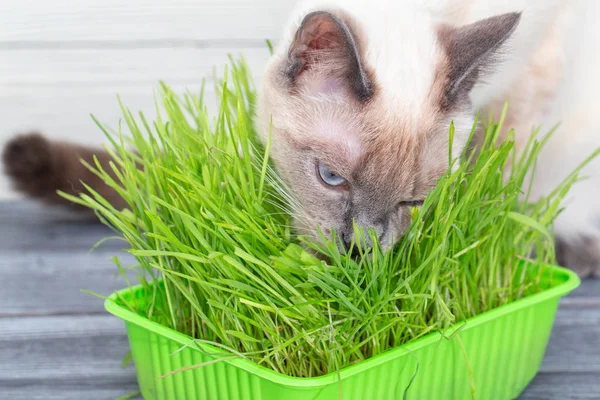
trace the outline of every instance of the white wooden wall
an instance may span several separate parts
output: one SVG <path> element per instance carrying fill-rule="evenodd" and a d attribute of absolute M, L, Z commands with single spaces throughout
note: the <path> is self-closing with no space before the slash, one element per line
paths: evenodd
<path fill-rule="evenodd" d="M 164 80 L 177 90 L 197 89 L 203 77 L 211 78 L 214 66 L 219 71 L 226 62 L 227 53 L 245 56 L 256 79 L 260 79 L 263 66 L 268 55 L 264 39 L 278 40 L 282 27 L 296 1 L 291 0 L 0 0 L 0 148 L 15 133 L 38 130 L 51 137 L 95 144 L 103 143 L 103 135 L 88 115 L 93 114 L 106 124 L 115 127 L 121 115 L 116 98 L 117 93 L 129 108 L 153 115 L 153 92 L 159 80 Z M 15 197 L 5 177 L 0 175 L 0 200 Z M 208 101 L 215 95 L 208 92 Z"/>

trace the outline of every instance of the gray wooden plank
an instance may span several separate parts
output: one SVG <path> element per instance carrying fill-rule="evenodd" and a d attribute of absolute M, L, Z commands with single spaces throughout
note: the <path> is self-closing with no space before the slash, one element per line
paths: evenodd
<path fill-rule="evenodd" d="M 121 363 L 128 350 L 128 344 L 123 323 L 113 316 L 101 316 L 67 317 L 0 318 L 0 399 L 112 399 L 136 391 L 137 385 L 133 365 L 122 370 Z"/>
<path fill-rule="evenodd" d="M 600 375 L 596 372 L 567 373 L 562 371 L 554 373 L 541 373 L 537 375 L 529 386 L 519 398 L 521 400 L 569 400 L 600 399 Z"/>
<path fill-rule="evenodd" d="M 120 257 L 125 266 L 134 264 L 134 258 L 121 250 L 128 247 L 124 241 L 112 241 L 106 242 L 93 252 L 89 253 L 90 248 L 101 239 L 115 233 L 95 221 L 82 222 L 81 218 L 60 210 L 47 208 L 33 202 L 23 201 L 19 202 L 0 202 L 0 271 L 2 271 L 2 290 L 0 290 L 0 316 L 15 315 L 74 314 L 103 313 L 103 301 L 80 290 L 85 289 L 104 295 L 126 286 L 125 280 L 115 276 L 117 269 L 110 258 L 115 255 Z M 133 271 L 129 276 L 135 282 Z"/>
<path fill-rule="evenodd" d="M 2 272 L 2 282 L 3 288 L 0 292 L 0 317 L 10 315 L 86 314 L 91 313 L 103 313 L 103 300 L 81 291 L 87 290 L 106 296 L 119 289 L 126 287 L 125 281 L 120 277 L 115 276 L 117 269 L 109 258 L 112 253 L 87 254 L 83 253 L 63 253 L 56 252 L 7 256 L 1 253 L 0 268 Z"/>
<path fill-rule="evenodd" d="M 66 374 L 73 378 L 82 377 L 120 375 L 120 366 L 128 350 L 128 344 L 123 322 L 111 315 L 81 316 L 77 317 L 65 316 L 3 318 L 0 330 L 0 381 L 37 378 L 46 380 L 57 379 Z"/>
<path fill-rule="evenodd" d="M 18 388 L 11 385 L 1 388 L 0 400 L 113 400 L 118 399 L 130 393 L 138 391 L 137 383 L 131 382 L 107 381 L 102 378 L 96 378 L 97 380 L 92 384 L 87 384 L 90 382 L 82 382 L 78 380 L 73 381 L 67 380 L 43 382 L 38 381 L 28 382 L 19 382 Z M 133 400 L 139 400 L 143 397 L 135 397 L 127 398 Z"/>
<path fill-rule="evenodd" d="M 6 317 L 2 318 L 2 324 L 0 324 L 0 344 L 7 346 L 16 341 L 60 340 L 67 339 L 74 337 L 96 337 L 123 336 L 125 333 L 125 327 L 123 322 L 116 317 L 105 312 L 103 315 L 63 316 Z M 0 369 L 0 378 L 7 377 L 2 374 L 10 374 L 10 370 L 4 370 Z"/>
<path fill-rule="evenodd" d="M 102 238 L 116 235 L 109 228 L 101 224 L 95 219 L 55 207 L 48 207 L 30 200 L 0 201 L 0 253 L 8 257 L 0 261 L 5 268 L 10 268 L 11 258 L 22 261 L 28 258 L 42 257 L 47 253 L 61 253 L 66 263 L 69 259 L 72 253 L 78 253 L 80 257 L 84 255 Z M 107 241 L 98 248 L 92 256 L 104 252 L 117 254 L 122 248 L 127 247 L 124 241 Z M 106 259 L 108 254 L 101 254 L 102 259 Z"/>
<path fill-rule="evenodd" d="M 600 379 L 600 306 L 585 308 L 562 306 L 557 312 L 554 326 L 548 346 L 540 371 L 544 373 L 558 373 L 562 372 L 577 373 L 595 373 Z M 600 391 L 596 393 L 600 399 Z"/>
<path fill-rule="evenodd" d="M 21 47 L 25 44 L 43 41 L 123 41 L 156 40 L 182 41 L 228 39 L 242 39 L 258 41 L 277 38 L 286 19 L 297 0 L 169 0 L 131 0 L 124 2 L 120 0 L 57 0 L 50 2 L 43 0 L 32 0 L 24 2 L 19 0 L 3 0 L 0 4 L 0 45 L 15 43 Z"/>
<path fill-rule="evenodd" d="M 566 303 L 570 303 L 575 302 L 581 298 L 587 298 L 600 299 L 600 279 L 597 278 L 593 279 L 587 279 L 583 281 L 581 286 L 574 291 L 572 293 L 567 300 Z"/>

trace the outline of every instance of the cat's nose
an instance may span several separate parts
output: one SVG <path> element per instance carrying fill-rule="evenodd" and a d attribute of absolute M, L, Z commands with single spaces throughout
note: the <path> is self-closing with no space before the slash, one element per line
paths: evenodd
<path fill-rule="evenodd" d="M 350 251 L 351 247 L 352 247 L 352 249 L 351 255 L 354 259 L 360 255 L 359 249 L 358 251 L 358 246 L 354 245 L 353 247 L 352 246 L 353 236 L 352 234 L 346 234 L 342 233 L 340 236 L 343 245 L 346 252 Z"/>
<path fill-rule="evenodd" d="M 352 235 L 347 233 L 341 233 L 340 237 L 345 250 L 348 251 L 350 248 L 352 244 Z"/>

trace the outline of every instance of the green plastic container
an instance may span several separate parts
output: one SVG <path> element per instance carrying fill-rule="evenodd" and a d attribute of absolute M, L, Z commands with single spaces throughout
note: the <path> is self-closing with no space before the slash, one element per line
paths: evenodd
<path fill-rule="evenodd" d="M 107 310 L 125 321 L 141 391 L 145 399 L 176 400 L 208 399 L 215 400 L 297 400 L 444 399 L 472 399 L 474 393 L 478 400 L 516 398 L 536 375 L 543 358 L 560 298 L 578 286 L 580 281 L 573 272 L 559 267 L 545 268 L 543 280 L 547 289 L 539 293 L 493 310 L 459 323 L 443 337 L 438 333 L 434 333 L 332 374 L 314 378 L 294 378 L 273 371 L 243 359 L 232 358 L 182 372 L 160 379 L 158 377 L 183 367 L 205 363 L 213 359 L 215 352 L 223 355 L 223 351 L 208 345 L 190 345 L 190 337 L 160 325 L 130 311 L 116 303 L 117 293 L 110 296 L 104 304 Z M 117 292 L 126 299 L 135 297 L 143 302 L 144 291 L 138 286 Z"/>

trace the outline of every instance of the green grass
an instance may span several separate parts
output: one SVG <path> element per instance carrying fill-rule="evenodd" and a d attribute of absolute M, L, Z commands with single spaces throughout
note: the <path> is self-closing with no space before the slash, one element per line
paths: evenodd
<path fill-rule="evenodd" d="M 110 166 L 118 178 L 114 179 L 99 163 L 90 167 L 125 198 L 132 210 L 117 210 L 95 192 L 72 199 L 91 208 L 128 243 L 140 266 L 139 280 L 147 289 L 151 302 L 125 304 L 131 311 L 287 375 L 312 378 L 351 365 L 434 331 L 442 331 L 457 322 L 541 290 L 540 277 L 544 264 L 553 263 L 552 222 L 560 210 L 560 202 L 577 177 L 574 172 L 553 194 L 534 203 L 527 200 L 526 176 L 534 171 L 536 158 L 546 137 L 539 142 L 532 138 L 521 158 L 515 155 L 514 143 L 509 138 L 496 146 L 501 124 L 489 124 L 477 159 L 465 154 L 460 161 L 449 159 L 454 168 L 442 177 L 421 208 L 412 210 L 414 223 L 402 241 L 391 251 L 383 253 L 377 244 L 367 250 L 358 244 L 360 255 L 356 260 L 339 252 L 335 238 L 324 238 L 322 243 L 308 243 L 297 237 L 291 229 L 289 190 L 278 179 L 268 159 L 269 147 L 260 147 L 253 129 L 252 117 L 255 94 L 245 62 L 235 62 L 218 87 L 220 112 L 215 119 L 209 119 L 201 94 L 179 97 L 163 84 L 159 96 L 162 110 L 154 123 L 123 109 L 129 135 L 107 133 L 116 162 Z M 509 162 L 512 166 L 510 175 L 504 172 Z"/>

